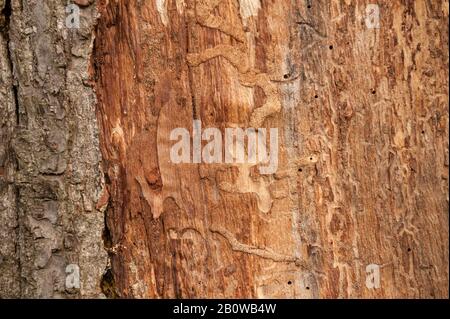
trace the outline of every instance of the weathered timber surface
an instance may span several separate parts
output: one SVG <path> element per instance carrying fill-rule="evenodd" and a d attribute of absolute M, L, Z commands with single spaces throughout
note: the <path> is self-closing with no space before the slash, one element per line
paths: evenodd
<path fill-rule="evenodd" d="M 76 0 L 82 17 L 80 29 L 65 28 L 67 0 L 30 1 L 0 0 L 0 297 L 49 297 L 198 298 L 202 297 L 351 298 L 448 298 L 448 1 L 428 0 L 406 1 L 379 1 L 380 28 L 369 28 L 365 22 L 368 0 L 317 1 L 301 0 Z M 203 128 L 258 127 L 279 129 L 279 166 L 275 174 L 261 175 L 256 164 L 173 164 L 169 159 L 171 129 L 180 127 L 192 130 L 193 120 L 201 120 Z M 66 289 L 66 267 L 72 263 L 80 268 L 80 289 Z M 366 286 L 367 265 L 380 265 L 380 288 L 370 289 Z"/>
<path fill-rule="evenodd" d="M 99 17 L 94 54 L 94 65 L 101 147 L 110 199 L 107 215 L 107 242 L 112 264 L 108 288 L 109 296 L 132 297 L 278 297 L 287 298 L 320 297 L 448 297 L 448 1 L 380 1 L 380 29 L 368 29 L 364 20 L 367 1 L 331 1 L 180 0 L 176 1 L 99 1 Z M 175 127 L 192 128 L 193 119 L 202 121 L 203 127 L 277 127 L 280 131 L 280 162 L 277 174 L 261 176 L 253 166 L 222 164 L 171 164 L 169 133 Z M 381 265 L 381 288 L 366 288 L 366 265 Z"/>

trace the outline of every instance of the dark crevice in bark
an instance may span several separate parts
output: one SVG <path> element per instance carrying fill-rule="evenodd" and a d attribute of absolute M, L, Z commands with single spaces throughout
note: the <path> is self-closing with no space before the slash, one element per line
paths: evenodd
<path fill-rule="evenodd" d="M 18 289 L 17 293 L 14 297 L 21 297 L 23 289 L 23 279 L 20 273 L 22 271 L 21 258 L 21 247 L 18 240 L 20 236 L 21 226 L 19 211 L 20 203 L 20 188 L 14 179 L 15 172 L 19 169 L 19 164 L 17 160 L 17 156 L 12 145 L 12 141 L 14 134 L 15 126 L 19 125 L 19 111 L 18 90 L 14 75 L 14 65 L 11 48 L 10 39 L 10 28 L 12 12 L 12 0 L 6 0 L 0 14 L 0 30 L 6 45 L 6 56 L 4 57 L 11 73 L 12 82 L 10 87 L 13 100 L 13 106 L 8 110 L 7 115 L 10 126 L 10 131 L 7 138 L 4 142 L 7 148 L 7 166 L 9 166 L 9 172 L 6 180 L 12 191 L 11 202 L 13 206 L 15 217 L 15 225 L 11 234 L 14 234 L 15 238 L 10 240 L 14 242 L 14 256 L 16 269 L 19 274 L 16 280 Z M 0 293 L 5 292 L 0 289 Z M 14 107 L 14 113 L 11 111 Z"/>
<path fill-rule="evenodd" d="M 119 296 L 115 288 L 115 283 L 114 276 L 112 272 L 111 268 L 107 268 L 101 279 L 101 289 L 104 295 L 108 298 L 114 299 L 119 298 Z"/>
<path fill-rule="evenodd" d="M 13 76 L 13 84 L 12 89 L 14 101 L 16 124 L 19 125 L 19 108 L 18 89 L 17 85 L 14 80 L 14 69 L 11 49 L 10 44 L 10 35 L 9 35 L 11 15 L 12 15 L 12 7 L 11 0 L 6 0 L 5 5 L 1 13 L 3 17 L 3 24 L 1 28 L 5 38 L 7 46 L 7 60 L 10 66 L 11 71 Z"/>
<path fill-rule="evenodd" d="M 14 99 L 15 109 L 16 124 L 19 125 L 20 125 L 20 117 L 18 93 L 18 86 L 14 84 L 13 83 L 12 90 Z"/>
<path fill-rule="evenodd" d="M 105 211 L 104 222 L 104 227 L 102 237 L 104 244 L 105 248 L 107 249 L 111 249 L 113 245 L 112 242 L 112 238 L 110 230 L 108 226 L 107 221 L 106 213 Z"/>
<path fill-rule="evenodd" d="M 2 14 L 5 18 L 5 25 L 8 26 L 9 26 L 9 22 L 12 11 L 11 0 L 6 0 L 5 3 L 5 5 L 2 11 Z"/>

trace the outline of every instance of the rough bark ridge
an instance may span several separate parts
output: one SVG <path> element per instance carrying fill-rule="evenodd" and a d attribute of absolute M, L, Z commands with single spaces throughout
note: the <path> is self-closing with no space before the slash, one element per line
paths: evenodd
<path fill-rule="evenodd" d="M 94 207 L 101 189 L 100 159 L 95 114 L 95 97 L 89 83 L 89 70 L 96 10 L 95 6 L 83 7 L 81 11 L 81 27 L 77 29 L 66 29 L 66 1 L 49 0 L 45 1 L 35 1 L 1 0 L 0 5 L 2 11 L 0 41 L 0 139 L 0 297 L 102 297 L 99 280 L 107 265 L 107 257 L 101 237 L 104 226 L 104 215 Z M 80 271 L 80 285 L 66 286 L 66 278 L 74 268 L 65 268 L 71 264 L 78 266 Z"/>
<path fill-rule="evenodd" d="M 448 1 L 380 1 L 380 29 L 369 29 L 365 23 L 367 1 L 282 1 L 234 0 L 108 1 L 98 1 L 100 14 L 94 53 L 94 68 L 98 106 L 97 112 L 107 185 L 101 206 L 107 206 L 107 243 L 112 268 L 104 281 L 108 296 L 140 297 L 448 297 Z M 171 164 L 169 157 L 171 129 L 178 127 L 192 129 L 193 119 L 201 120 L 204 127 L 277 127 L 280 131 L 280 164 L 276 174 L 261 176 L 254 167 L 243 165 Z M 366 265 L 381 265 L 381 288 L 372 290 L 366 287 Z"/>

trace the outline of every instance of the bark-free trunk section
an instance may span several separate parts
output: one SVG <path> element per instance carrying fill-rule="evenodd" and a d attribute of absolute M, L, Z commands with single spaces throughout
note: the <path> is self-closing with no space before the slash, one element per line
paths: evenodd
<path fill-rule="evenodd" d="M 380 28 L 369 28 L 365 22 L 367 1 L 316 1 L 202 0 L 112 1 L 100 0 L 93 64 L 98 104 L 97 114 L 107 187 L 99 206 L 107 206 L 105 241 L 111 258 L 112 268 L 104 278 L 104 290 L 109 296 L 144 297 L 448 297 L 448 1 L 380 1 Z M 169 157 L 171 129 L 178 127 L 192 129 L 193 120 L 201 120 L 203 127 L 269 127 L 279 128 L 279 164 L 277 174 L 260 175 L 256 167 L 224 164 L 172 164 Z M 369 263 L 381 266 L 381 288 L 366 288 L 366 267 Z"/>

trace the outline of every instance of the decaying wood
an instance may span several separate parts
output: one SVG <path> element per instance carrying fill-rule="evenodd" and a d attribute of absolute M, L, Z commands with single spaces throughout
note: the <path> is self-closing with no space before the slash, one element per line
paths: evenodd
<path fill-rule="evenodd" d="M 111 197 L 107 218 L 111 246 L 118 247 L 111 255 L 116 295 L 129 297 L 447 297 L 448 261 L 448 173 L 448 96 L 447 3 L 428 1 L 381 3 L 380 29 L 368 29 L 364 22 L 366 1 L 309 2 L 297 1 L 192 1 L 122 2 L 100 1 L 95 54 L 96 87 L 99 100 L 98 117 L 101 129 L 101 146 Z M 243 165 L 211 164 L 171 164 L 168 153 L 170 131 L 178 126 L 192 129 L 192 120 L 201 120 L 204 127 L 276 127 L 280 129 L 280 164 L 277 174 L 263 176 Z M 381 265 L 381 288 L 372 290 L 365 287 L 366 265 Z"/>
<path fill-rule="evenodd" d="M 160 0 L 150 1 L 122 0 L 73 1 L 80 7 L 82 25 L 79 29 L 64 28 L 67 1 L 0 1 L 0 139 L 0 297 L 250 298 L 448 298 L 448 0 L 378 1 L 380 24 L 373 28 L 367 21 L 369 0 L 316 1 L 304 0 Z M 200 121 L 203 128 L 278 128 L 278 170 L 272 174 L 261 174 L 256 163 L 175 164 L 170 158 L 170 132 L 177 127 L 193 131 L 194 121 Z M 81 288 L 67 289 L 65 268 L 71 263 L 80 267 Z M 380 287 L 367 286 L 368 271 L 374 265 L 380 268 Z"/>

